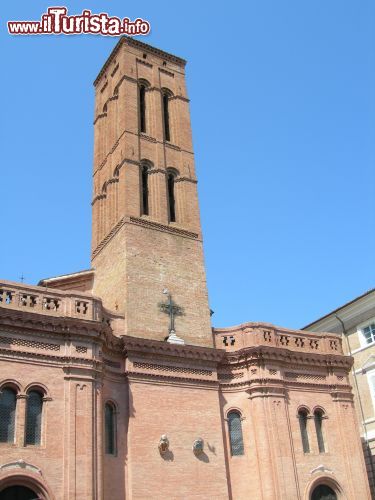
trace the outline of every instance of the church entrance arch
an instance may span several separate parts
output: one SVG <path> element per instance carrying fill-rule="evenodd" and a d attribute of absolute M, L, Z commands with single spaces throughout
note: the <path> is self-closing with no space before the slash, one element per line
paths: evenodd
<path fill-rule="evenodd" d="M 28 487 L 20 485 L 13 485 L 15 486 L 10 486 L 1 491 L 0 495 L 2 500 L 36 500 L 40 499 L 39 495 L 32 490 Z"/>
<path fill-rule="evenodd" d="M 311 496 L 311 500 L 337 500 L 337 496 L 334 490 L 329 486 L 325 484 L 321 484 L 317 486 L 316 486 L 313 491 Z"/>

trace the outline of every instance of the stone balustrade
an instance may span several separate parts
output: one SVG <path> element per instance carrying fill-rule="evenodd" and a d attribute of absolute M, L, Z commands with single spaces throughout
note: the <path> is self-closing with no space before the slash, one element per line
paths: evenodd
<path fill-rule="evenodd" d="M 109 325 L 109 319 L 103 310 L 101 300 L 92 296 L 91 294 L 77 291 L 64 291 L 56 289 L 22 284 L 4 280 L 0 282 L 0 307 L 5 308 L 34 313 L 64 317 L 70 317 L 102 322 L 107 321 Z"/>
<path fill-rule="evenodd" d="M 333 333 L 314 333 L 277 327 L 266 323 L 248 323 L 228 328 L 213 328 L 216 340 L 216 347 L 223 348 L 227 351 L 237 351 L 247 347 L 266 346 L 284 348 L 295 351 L 302 352 L 307 352 L 323 354 L 343 354 L 341 336 Z"/>

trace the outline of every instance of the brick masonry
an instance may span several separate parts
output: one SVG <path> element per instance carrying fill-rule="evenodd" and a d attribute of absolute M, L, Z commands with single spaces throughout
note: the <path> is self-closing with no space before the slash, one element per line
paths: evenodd
<path fill-rule="evenodd" d="M 122 38 L 96 79 L 92 270 L 44 280 L 39 287 L 4 281 L 0 283 L 0 388 L 10 387 L 17 395 L 14 442 L 0 442 L 0 492 L 9 486 L 26 485 L 43 499 L 65 500 L 176 499 L 294 500 L 311 498 L 313 489 L 323 483 L 334 490 L 338 499 L 370 499 L 349 378 L 353 359 L 343 354 L 340 336 L 330 333 L 313 334 L 256 322 L 212 331 L 210 323 L 185 76 L 185 61 L 139 42 Z M 37 389 L 43 396 L 42 431 L 41 445 L 25 445 L 25 410 L 30 389 Z M 165 286 L 185 314 L 176 318 L 176 332 L 185 342 L 184 346 L 167 342 L 168 316 L 159 309 Z M 231 457 L 228 414 L 231 410 L 240 413 L 245 454 Z M 115 414 L 115 446 L 112 454 L 105 451 L 105 404 L 111 404 Z M 149 167 L 149 215 L 141 214 L 141 164 L 146 160 Z M 175 174 L 176 222 L 169 221 L 166 177 L 170 168 Z M 138 82 L 146 82 L 146 133 L 139 133 Z M 164 141 L 161 94 L 169 89 L 171 141 Z M 298 412 L 303 407 L 307 413 L 307 432 L 311 452 L 303 453 Z M 322 412 L 325 452 L 319 452 L 313 416 L 317 408 Z M 162 435 L 167 435 L 170 448 L 162 455 L 158 447 Z M 204 441 L 202 453 L 193 452 L 193 443 L 200 438 Z"/>

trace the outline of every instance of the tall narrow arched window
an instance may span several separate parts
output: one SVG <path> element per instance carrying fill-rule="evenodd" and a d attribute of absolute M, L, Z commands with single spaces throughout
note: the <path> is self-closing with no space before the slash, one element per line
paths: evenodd
<path fill-rule="evenodd" d="M 140 84 L 139 87 L 139 120 L 140 132 L 146 133 L 146 85 L 144 84 Z"/>
<path fill-rule="evenodd" d="M 0 442 L 5 442 L 10 443 L 14 442 L 15 425 L 16 403 L 16 395 L 15 391 L 9 388 L 4 388 L 0 390 Z"/>
<path fill-rule="evenodd" d="M 43 404 L 43 397 L 41 393 L 35 390 L 31 390 L 27 395 L 26 412 L 26 428 L 25 441 L 26 445 L 41 445 L 42 416 Z"/>
<path fill-rule="evenodd" d="M 114 406 L 110 403 L 106 403 L 105 408 L 105 451 L 107 454 L 114 455 L 116 454 L 116 417 L 115 410 Z"/>
<path fill-rule="evenodd" d="M 235 411 L 231 411 L 228 415 L 228 427 L 230 443 L 231 453 L 232 456 L 244 455 L 244 448 L 242 430 L 241 420 L 241 416 L 239 412 Z"/>
<path fill-rule="evenodd" d="M 169 222 L 174 222 L 176 221 L 175 202 L 175 174 L 172 172 L 168 172 L 167 177 L 167 183 L 168 201 Z"/>
<path fill-rule="evenodd" d="M 298 411 L 298 416 L 300 428 L 302 444 L 304 453 L 309 453 L 310 451 L 309 440 L 308 436 L 307 427 L 308 415 L 306 409 L 302 409 Z"/>
<path fill-rule="evenodd" d="M 314 419 L 317 438 L 319 453 L 324 453 L 325 451 L 325 446 L 323 432 L 323 414 L 322 410 L 315 410 L 314 415 Z"/>
<path fill-rule="evenodd" d="M 162 97 L 163 118 L 164 136 L 165 141 L 170 141 L 170 130 L 169 109 L 169 96 L 167 92 L 163 92 Z"/>
<path fill-rule="evenodd" d="M 142 165 L 141 170 L 141 214 L 144 215 L 149 215 L 149 193 L 148 180 L 149 172 L 148 174 L 149 169 L 147 165 Z"/>

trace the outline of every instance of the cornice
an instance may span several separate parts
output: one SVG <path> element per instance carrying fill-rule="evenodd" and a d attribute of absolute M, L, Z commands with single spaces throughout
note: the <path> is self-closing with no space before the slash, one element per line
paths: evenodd
<path fill-rule="evenodd" d="M 19 326 L 25 329 L 48 331 L 55 333 L 66 334 L 66 333 L 73 334 L 90 335 L 90 332 L 100 335 L 106 332 L 111 332 L 111 328 L 104 323 L 97 321 L 78 318 L 58 316 L 45 315 L 35 312 L 21 311 L 17 309 L 5 309 L 0 307 L 0 325 Z"/>
<path fill-rule="evenodd" d="M 218 349 L 200 346 L 171 344 L 167 342 L 128 336 L 126 335 L 121 337 L 123 341 L 123 346 L 125 354 L 132 353 L 139 353 L 152 354 L 162 356 L 168 356 L 176 358 L 189 359 L 195 360 L 210 361 L 217 363 L 221 361 L 225 355 L 225 351 Z"/>
<path fill-rule="evenodd" d="M 219 384 L 217 380 L 200 379 L 196 378 L 186 377 L 181 377 L 175 376 L 150 373 L 128 371 L 126 372 L 127 378 L 131 381 L 149 381 L 153 383 L 157 381 L 161 383 L 167 382 L 180 385 L 183 383 L 189 385 L 194 385 L 194 388 L 207 386 L 218 388 Z"/>
<path fill-rule="evenodd" d="M 236 351 L 226 352 L 225 360 L 231 365 L 246 364 L 254 360 L 282 362 L 286 366 L 295 365 L 295 366 L 312 364 L 316 366 L 321 366 L 335 368 L 340 368 L 348 372 L 353 364 L 353 358 L 345 355 L 296 351 L 291 350 L 278 346 L 249 346 Z"/>
<path fill-rule="evenodd" d="M 22 358 L 23 360 L 27 359 L 31 361 L 33 360 L 46 361 L 52 362 L 57 365 L 72 366 L 79 369 L 83 366 L 87 369 L 88 368 L 95 371 L 101 372 L 103 363 L 99 360 L 95 358 L 86 358 L 70 356 L 60 356 L 43 352 L 16 351 L 16 350 L 0 347 L 0 357 L 2 360 L 7 359 L 11 359 L 13 362 Z"/>
<path fill-rule="evenodd" d="M 0 307 L 0 334 L 5 333 L 18 334 L 20 330 L 24 333 L 33 333 L 37 336 L 46 337 L 50 339 L 58 340 L 59 338 L 64 340 L 73 338 L 93 342 L 105 343 L 109 350 L 120 352 L 122 348 L 122 344 L 120 338 L 114 335 L 110 326 L 103 322 L 67 317 L 57 317 L 24 311 L 8 309 L 5 310 Z M 30 342 L 37 342 L 37 341 L 30 337 Z"/>
<path fill-rule="evenodd" d="M 162 59 L 167 60 L 176 64 L 184 68 L 186 64 L 185 60 L 179 57 L 166 52 L 162 50 L 135 39 L 126 36 L 122 36 L 114 48 L 94 81 L 94 87 L 98 84 L 101 78 L 116 55 L 123 44 L 139 49 L 157 56 Z"/>

